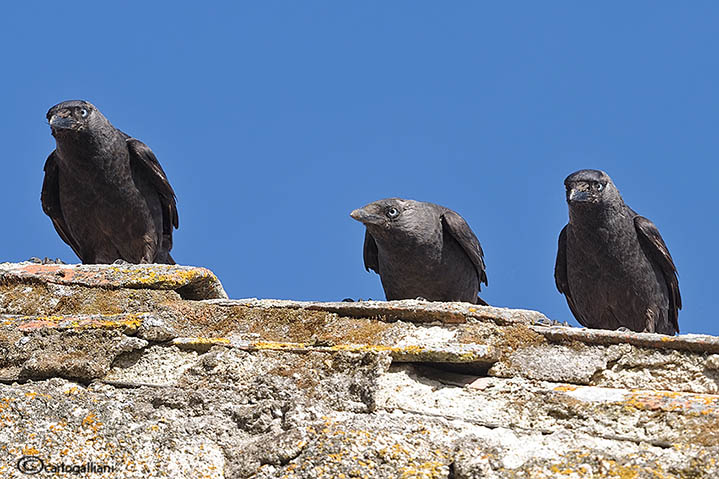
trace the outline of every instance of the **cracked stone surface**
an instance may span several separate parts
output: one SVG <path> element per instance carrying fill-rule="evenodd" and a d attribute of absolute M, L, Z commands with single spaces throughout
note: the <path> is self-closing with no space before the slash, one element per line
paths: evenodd
<path fill-rule="evenodd" d="M 719 478 L 719 338 L 700 335 L 669 336 L 569 328 L 534 311 L 426 301 L 308 302 L 227 298 L 217 278 L 205 268 L 159 265 L 102 266 L 15 264 L 3 263 L 0 272 L 0 477 L 29 477 L 18 469 L 18 461 L 25 456 L 41 459 L 46 471 L 35 477 L 67 477 L 79 474 L 79 467 L 107 467 L 105 471 L 84 474 L 114 478 L 552 478 Z"/>

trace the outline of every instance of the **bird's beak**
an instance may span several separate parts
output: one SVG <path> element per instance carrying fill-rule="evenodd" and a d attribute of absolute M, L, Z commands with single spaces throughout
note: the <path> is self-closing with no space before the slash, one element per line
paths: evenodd
<path fill-rule="evenodd" d="M 378 224 L 382 220 L 381 216 L 371 213 L 365 208 L 359 208 L 361 209 L 356 209 L 351 212 L 350 215 L 352 218 L 364 224 Z"/>
<path fill-rule="evenodd" d="M 50 118 L 50 124 L 51 128 L 56 129 L 72 129 L 76 123 L 75 120 L 70 117 L 63 117 L 56 114 Z"/>
<path fill-rule="evenodd" d="M 572 188 L 567 196 L 567 202 L 584 202 L 590 200 L 590 196 L 588 192 L 579 190 Z"/>

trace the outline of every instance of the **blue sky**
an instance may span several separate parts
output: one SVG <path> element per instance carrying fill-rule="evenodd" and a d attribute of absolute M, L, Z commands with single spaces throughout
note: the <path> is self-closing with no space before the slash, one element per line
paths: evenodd
<path fill-rule="evenodd" d="M 568 217 L 562 180 L 575 169 L 594 168 L 607 170 L 631 207 L 657 224 L 678 266 L 684 307 L 679 317 L 681 331 L 719 334 L 716 315 L 717 213 L 719 82 L 719 5 L 715 2 L 387 2 L 283 1 L 209 3 L 108 2 L 11 2 L 5 6 L 0 25 L 3 59 L 4 114 L 0 118 L 4 161 L 2 261 L 21 261 L 33 256 L 59 257 L 70 263 L 78 260 L 54 231 L 39 202 L 43 162 L 55 146 L 44 117 L 50 106 L 67 99 L 85 99 L 95 104 L 115 126 L 147 143 L 159 158 L 177 194 L 180 222 L 172 254 L 179 263 L 206 266 L 218 274 L 230 296 L 319 300 L 384 297 L 378 276 L 364 271 L 362 259 L 363 226 L 350 218 L 349 211 L 377 199 L 396 196 L 434 202 L 456 210 L 467 220 L 484 246 L 489 284 L 481 294 L 492 305 L 537 309 L 555 319 L 577 325 L 552 280 L 557 238 Z"/>

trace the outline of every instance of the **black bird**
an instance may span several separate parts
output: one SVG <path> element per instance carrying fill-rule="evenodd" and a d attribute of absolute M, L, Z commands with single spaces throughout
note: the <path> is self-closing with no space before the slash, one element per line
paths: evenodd
<path fill-rule="evenodd" d="M 387 300 L 424 298 L 433 301 L 461 301 L 486 305 L 484 301 L 477 296 L 481 283 L 487 284 L 483 251 L 477 238 L 463 218 L 452 210 L 435 204 L 395 198 L 374 202 L 352 212 L 350 217 L 366 225 L 364 245 L 364 263 L 367 271 L 372 270 L 379 274 Z"/>
<path fill-rule="evenodd" d="M 558 290 L 565 295 L 570 309 L 579 323 L 588 328 L 613 329 L 625 328 L 639 332 L 653 332 L 672 335 L 679 332 L 678 311 L 682 307 L 676 269 L 671 256 L 656 226 L 649 220 L 639 215 L 626 205 L 609 176 L 602 170 L 580 170 L 565 178 L 566 198 L 569 207 L 569 222 L 560 233 L 555 269 L 555 279 Z"/>
<path fill-rule="evenodd" d="M 57 147 L 49 156 L 44 167 L 45 173 L 41 197 L 42 209 L 51 219 L 58 234 L 73 250 L 83 263 L 112 263 L 118 260 L 131 263 L 175 263 L 170 254 L 173 229 L 178 227 L 178 216 L 174 191 L 157 159 L 148 146 L 115 128 L 95 106 L 86 101 L 74 100 L 60 103 L 49 110 L 47 116 Z"/>

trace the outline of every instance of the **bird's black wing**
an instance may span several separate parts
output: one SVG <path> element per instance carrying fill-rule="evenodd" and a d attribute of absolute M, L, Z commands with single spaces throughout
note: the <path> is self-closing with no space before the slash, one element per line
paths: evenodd
<path fill-rule="evenodd" d="M 566 238 L 567 234 L 566 232 L 568 225 L 565 226 L 560 233 L 558 243 L 558 248 L 554 271 L 555 283 L 559 292 L 569 297 L 569 291 L 567 273 L 566 244 Z"/>
<path fill-rule="evenodd" d="M 370 233 L 366 229 L 365 234 L 363 252 L 364 265 L 366 270 L 369 271 L 370 269 L 379 274 L 378 248 L 374 239 Z"/>
<path fill-rule="evenodd" d="M 559 236 L 557 254 L 554 274 L 556 287 L 560 293 L 564 294 L 570 310 L 577 321 L 584 326 L 588 327 L 582 317 L 578 312 L 575 306 L 571 293 L 568 280 L 567 267 L 567 231 L 568 225 L 565 225 Z"/>
<path fill-rule="evenodd" d="M 640 242 L 651 261 L 660 268 L 664 277 L 669 295 L 669 320 L 676 330 L 677 334 L 679 332 L 678 321 L 678 310 L 682 308 L 681 299 L 678 282 L 677 271 L 667 247 L 662 238 L 656 226 L 647 218 L 638 215 L 634 217 L 634 224 L 637 231 Z"/>
<path fill-rule="evenodd" d="M 163 233 L 166 235 L 171 235 L 173 227 L 178 228 L 179 224 L 175 193 L 170 184 L 163 169 L 151 149 L 142 142 L 134 138 L 125 136 L 132 164 L 146 172 L 150 181 L 158 193 L 160 197 L 163 210 Z"/>
<path fill-rule="evenodd" d="M 458 214 L 452 210 L 446 209 L 442 214 L 443 225 L 452 236 L 462 247 L 474 265 L 477 272 L 479 283 L 488 284 L 483 257 L 484 253 L 477 238 L 465 220 Z"/>
<path fill-rule="evenodd" d="M 84 260 L 80 252 L 80 247 L 72 237 L 65 221 L 62 211 L 59 195 L 59 171 L 54 150 L 48 157 L 44 166 L 44 177 L 41 194 L 41 202 L 43 210 L 52 220 L 54 227 L 61 238 L 65 243 L 69 245 L 82 262 Z"/>

